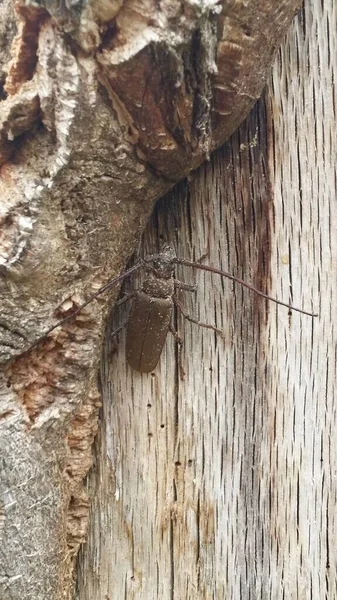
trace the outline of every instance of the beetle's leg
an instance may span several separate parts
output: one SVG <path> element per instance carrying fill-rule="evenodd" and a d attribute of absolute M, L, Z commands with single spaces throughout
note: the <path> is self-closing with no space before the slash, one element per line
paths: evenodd
<path fill-rule="evenodd" d="M 185 291 L 194 292 L 198 289 L 196 285 L 191 285 L 176 279 L 174 279 L 174 284 L 175 288 L 180 289 Z M 200 263 L 208 256 L 209 252 L 207 252 L 203 254 L 196 260 L 196 263 Z"/>
<path fill-rule="evenodd" d="M 133 297 L 138 290 L 133 290 L 133 291 L 127 294 L 124 294 L 124 296 L 118 300 L 115 304 L 115 306 L 120 306 Z"/>
<path fill-rule="evenodd" d="M 178 334 L 176 330 L 174 328 L 172 324 L 170 324 L 169 327 L 169 331 L 171 332 L 175 339 L 178 344 L 181 345 L 183 344 L 183 340 L 182 339 Z"/>
<path fill-rule="evenodd" d="M 127 325 L 128 321 L 126 321 L 119 326 L 112 332 L 111 331 L 110 337 L 112 338 L 114 337 Z"/>
<path fill-rule="evenodd" d="M 183 339 L 179 336 L 177 332 L 174 328 L 172 324 L 169 327 L 169 331 L 174 335 L 177 345 L 177 350 L 178 362 L 180 378 L 183 381 L 185 378 L 185 372 L 183 368 L 182 361 L 182 353 Z"/>
<path fill-rule="evenodd" d="M 188 284 L 186 283 L 175 279 L 174 282 L 175 289 L 176 288 L 186 291 L 195 292 L 197 288 L 197 286 Z"/>
<path fill-rule="evenodd" d="M 199 263 L 200 263 L 206 258 L 209 256 L 209 250 L 208 250 L 203 254 L 194 262 Z"/>
<path fill-rule="evenodd" d="M 191 322 L 200 326 L 204 328 L 209 329 L 219 334 L 223 337 L 224 333 L 221 329 L 218 328 L 213 325 L 207 324 L 196 319 L 190 316 L 186 311 L 179 299 L 175 296 L 173 296 L 173 300 L 176 306 L 180 311 L 185 318 Z"/>
<path fill-rule="evenodd" d="M 132 298 L 135 294 L 137 290 L 133 290 L 133 291 L 125 295 L 115 303 L 115 307 L 123 305 L 126 302 Z M 111 338 L 115 337 L 126 325 L 127 325 L 128 321 L 127 319 L 126 321 L 116 328 L 110 335 Z"/>
<path fill-rule="evenodd" d="M 175 288 L 180 289 L 186 291 L 194 292 L 198 289 L 196 285 L 191 285 L 176 279 L 174 279 L 174 284 Z M 203 254 L 196 260 L 196 263 L 200 263 L 208 256 L 209 252 L 207 252 Z"/>

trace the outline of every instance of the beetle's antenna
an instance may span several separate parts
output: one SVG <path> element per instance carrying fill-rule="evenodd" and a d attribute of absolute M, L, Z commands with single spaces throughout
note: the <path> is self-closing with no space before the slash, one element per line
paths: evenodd
<path fill-rule="evenodd" d="M 131 274 L 143 266 L 143 261 L 141 260 L 136 264 L 126 271 L 122 273 L 102 286 L 81 305 L 69 315 L 58 322 L 50 328 L 39 338 L 32 344 L 31 344 L 27 350 L 29 350 L 37 345 L 55 329 L 71 320 L 76 316 L 89 304 L 96 298 L 105 292 L 112 288 Z"/>
<path fill-rule="evenodd" d="M 214 273 L 227 278 L 237 283 L 264 298 L 275 303 L 286 307 L 294 311 L 313 317 L 317 317 L 319 315 L 317 313 L 313 313 L 293 306 L 289 304 L 272 297 L 256 288 L 253 285 L 249 284 L 241 279 L 234 276 L 227 272 L 210 266 L 204 265 L 187 260 L 179 258 L 173 259 L 175 263 Z"/>

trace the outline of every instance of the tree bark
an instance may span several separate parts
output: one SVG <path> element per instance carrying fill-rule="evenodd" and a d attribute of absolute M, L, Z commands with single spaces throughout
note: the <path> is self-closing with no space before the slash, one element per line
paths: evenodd
<path fill-rule="evenodd" d="M 78 306 L 111 277 L 117 274 L 133 251 L 157 197 L 205 159 L 238 125 L 262 90 L 270 62 L 299 2 L 287 0 L 278 3 L 253 0 L 248 3 L 167 3 L 160 6 L 98 2 L 68 10 L 63 3 L 16 3 L 1 3 L 0 46 L 1 73 L 0 152 L 1 163 L 0 316 L 1 404 L 1 522 L 3 526 L 0 592 L 5 598 L 63 599 L 72 596 L 73 564 L 80 544 L 85 540 L 88 515 L 88 499 L 82 484 L 91 464 L 91 445 L 96 432 L 98 404 L 97 375 L 101 338 L 108 302 L 100 299 L 32 349 L 43 333 Z"/>
<path fill-rule="evenodd" d="M 336 279 L 333 275 L 337 252 L 333 225 L 336 220 L 335 184 L 336 172 L 336 51 L 335 9 L 333 4 L 310 2 L 295 21 L 277 59 L 265 95 L 224 148 L 159 204 L 141 247 L 144 254 L 154 252 L 164 237 L 182 257 L 197 258 L 208 250 L 207 263 L 224 268 L 274 296 L 320 313 L 318 319 L 302 316 L 265 301 L 217 277 L 179 269 L 178 278 L 198 285 L 196 294 L 183 293 L 187 312 L 224 330 L 223 339 L 176 316 L 176 327 L 183 340 L 181 351 L 170 333 L 157 368 L 150 374 L 138 374 L 126 364 L 123 333 L 118 342 L 108 334 L 102 368 L 103 402 L 95 463 L 89 486 L 92 496 L 91 515 L 88 541 L 80 553 L 78 600 L 133 598 L 138 600 L 259 598 L 265 600 L 325 598 L 332 600 L 336 598 L 336 457 L 331 445 L 336 427 L 334 392 L 336 377 L 335 345 Z M 122 308 L 113 315 L 110 332 L 125 318 Z"/>

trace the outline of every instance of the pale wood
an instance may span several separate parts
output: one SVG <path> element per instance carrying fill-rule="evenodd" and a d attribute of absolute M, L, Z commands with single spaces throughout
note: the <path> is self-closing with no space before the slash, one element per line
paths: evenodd
<path fill-rule="evenodd" d="M 155 248 L 158 234 L 173 242 L 180 256 L 199 257 L 208 247 L 210 264 L 221 266 L 288 302 L 321 312 L 316 321 L 272 305 L 223 280 L 197 273 L 198 291 L 192 299 L 186 292 L 185 304 L 192 313 L 224 329 L 224 339 L 178 318 L 178 330 L 185 338 L 180 357 L 173 338 L 169 335 L 159 364 L 153 374 L 139 375 L 125 364 L 123 335 L 117 348 L 108 340 L 102 368 L 103 404 L 95 470 L 89 483 L 92 498 L 89 540 L 80 554 L 78 600 L 134 600 L 261 599 L 336 599 L 336 453 L 333 448 L 337 414 L 334 407 L 336 327 L 336 189 L 336 9 L 332 0 L 322 4 L 311 0 L 294 23 L 275 64 L 266 95 L 230 142 L 175 193 L 173 209 L 163 201 L 148 231 L 144 251 Z M 191 283 L 195 277 L 186 268 L 181 278 Z"/>

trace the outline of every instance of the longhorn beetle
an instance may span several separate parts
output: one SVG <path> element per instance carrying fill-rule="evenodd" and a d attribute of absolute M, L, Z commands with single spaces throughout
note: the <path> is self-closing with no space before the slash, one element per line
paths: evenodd
<path fill-rule="evenodd" d="M 237 283 L 264 298 L 297 312 L 313 317 L 319 315 L 295 307 L 268 295 L 242 280 L 225 271 L 209 266 L 177 257 L 170 246 L 165 245 L 162 251 L 154 255 L 148 255 L 126 271 L 105 284 L 85 302 L 69 315 L 52 327 L 40 338 L 33 345 L 37 344 L 56 328 L 72 319 L 84 308 L 97 297 L 115 286 L 133 273 L 142 268 L 148 273 L 141 289 L 129 295 L 134 297 L 133 303 L 127 325 L 126 356 L 132 368 L 141 372 L 151 372 L 157 364 L 169 329 L 174 302 L 188 320 L 222 334 L 215 326 L 200 322 L 186 314 L 180 302 L 175 294 L 175 287 L 193 291 L 193 287 L 175 280 L 173 275 L 175 265 L 178 264 L 213 273 L 229 279 Z M 125 323 L 114 332 L 114 335 L 124 327 Z"/>

